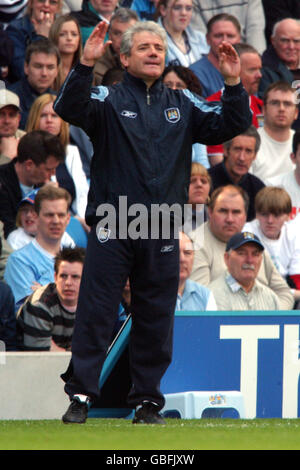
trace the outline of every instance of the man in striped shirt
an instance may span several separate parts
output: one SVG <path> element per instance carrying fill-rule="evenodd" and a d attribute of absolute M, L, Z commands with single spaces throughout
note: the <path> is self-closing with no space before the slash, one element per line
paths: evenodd
<path fill-rule="evenodd" d="M 24 350 L 55 351 L 59 351 L 70 350 L 78 298 L 80 284 L 84 260 L 84 249 L 78 247 L 74 248 L 63 248 L 55 258 L 55 282 L 39 288 L 32 294 L 28 297 L 26 301 L 20 309 L 17 316 L 18 340 L 20 349 Z"/>
<path fill-rule="evenodd" d="M 262 262 L 264 247 L 257 236 L 249 232 L 240 232 L 232 236 L 227 243 L 224 258 L 227 269 L 224 273 L 211 283 L 209 287 L 214 294 L 217 304 L 219 310 L 225 310 L 229 311 L 236 310 L 256 310 L 279 310 L 279 299 L 272 290 L 258 281 L 257 276 Z"/>

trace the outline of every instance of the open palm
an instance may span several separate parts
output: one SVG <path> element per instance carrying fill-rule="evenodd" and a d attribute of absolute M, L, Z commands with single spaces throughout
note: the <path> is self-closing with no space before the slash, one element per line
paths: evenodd
<path fill-rule="evenodd" d="M 227 42 L 223 41 L 219 48 L 219 64 L 220 70 L 225 80 L 231 78 L 239 78 L 241 69 L 239 56 L 231 44 Z"/>
<path fill-rule="evenodd" d="M 106 33 L 108 28 L 108 24 L 102 21 L 96 26 L 87 40 L 84 48 L 82 57 L 81 62 L 87 65 L 93 65 L 104 53 L 106 48 L 112 41 L 108 41 L 104 44 Z"/>

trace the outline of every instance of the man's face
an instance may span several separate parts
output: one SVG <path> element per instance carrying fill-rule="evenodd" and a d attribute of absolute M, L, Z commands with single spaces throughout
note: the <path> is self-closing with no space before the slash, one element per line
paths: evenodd
<path fill-rule="evenodd" d="M 254 53 L 247 52 L 242 54 L 240 58 L 241 62 L 241 72 L 240 77 L 243 85 L 249 96 L 257 93 L 260 81 L 262 75 L 261 71 L 262 65 L 261 59 L 259 55 Z"/>
<path fill-rule="evenodd" d="M 79 262 L 75 262 L 61 261 L 58 268 L 58 272 L 55 275 L 55 281 L 58 294 L 61 301 L 63 305 L 70 306 L 76 306 L 77 304 L 78 298 L 81 279 L 83 267 L 83 264 Z"/>
<path fill-rule="evenodd" d="M 53 242 L 60 240 L 64 233 L 69 222 L 70 218 L 67 201 L 64 199 L 59 199 L 55 200 L 46 200 L 42 201 L 39 214 L 38 213 L 37 230 L 37 236 L 41 238 L 47 242 Z"/>
<path fill-rule="evenodd" d="M 258 219 L 260 227 L 264 235 L 268 238 L 275 240 L 279 238 L 283 224 L 290 219 L 287 214 L 273 214 L 269 212 L 261 213 L 256 212 L 256 218 Z"/>
<path fill-rule="evenodd" d="M 35 164 L 32 160 L 28 160 L 24 162 L 26 174 L 26 182 L 28 186 L 42 184 L 50 182 L 51 176 L 55 176 L 57 166 L 59 165 L 59 161 L 53 156 L 49 156 L 45 162 L 38 165 Z"/>
<path fill-rule="evenodd" d="M 256 141 L 254 137 L 240 135 L 236 137 L 232 140 L 229 150 L 224 147 L 225 166 L 229 174 L 234 182 L 238 182 L 244 175 L 248 173 L 250 167 L 256 156 L 255 147 Z"/>
<path fill-rule="evenodd" d="M 180 264 L 180 280 L 181 282 L 185 282 L 189 277 L 192 271 L 194 258 L 194 251 L 191 240 L 183 233 L 182 232 L 179 242 Z"/>
<path fill-rule="evenodd" d="M 151 86 L 155 80 L 156 80 L 161 76 L 165 66 L 165 48 L 162 39 L 157 35 L 147 31 L 145 31 L 134 34 L 132 47 L 130 55 L 128 56 L 121 54 L 120 58 L 123 65 L 127 70 L 130 73 L 134 76 L 140 78 L 146 82 L 148 86 Z"/>
<path fill-rule="evenodd" d="M 7 137 L 14 136 L 19 126 L 21 115 L 19 110 L 15 106 L 9 105 L 0 109 L 0 137 Z"/>
<path fill-rule="evenodd" d="M 221 20 L 214 23 L 209 34 L 206 35 L 207 42 L 210 46 L 212 54 L 216 57 L 218 57 L 218 48 L 222 41 L 226 41 L 231 44 L 235 44 L 239 43 L 241 39 L 240 34 L 233 23 L 230 21 L 225 21 Z"/>
<path fill-rule="evenodd" d="M 230 274 L 237 280 L 239 284 L 246 288 L 252 287 L 256 278 L 261 265 L 262 259 L 262 255 L 263 251 L 254 243 L 249 242 L 245 244 L 239 248 L 225 253 L 224 257 L 225 263 Z"/>
<path fill-rule="evenodd" d="M 219 240 L 226 242 L 236 233 L 241 231 L 246 221 L 246 213 L 243 199 L 241 195 L 237 193 L 230 193 L 224 190 L 217 198 L 213 209 L 209 209 L 209 225 L 212 232 Z"/>
<path fill-rule="evenodd" d="M 31 55 L 29 63 L 24 62 L 24 71 L 30 85 L 34 89 L 40 94 L 44 93 L 48 88 L 52 87 L 58 72 L 58 67 L 56 55 L 52 54 L 48 54 L 36 52 Z"/>
<path fill-rule="evenodd" d="M 90 2 L 94 9 L 100 14 L 106 18 L 106 17 L 111 16 L 115 9 L 116 9 L 118 2 L 118 0 L 90 0 Z"/>
<path fill-rule="evenodd" d="M 128 22 L 122 22 L 115 20 L 110 24 L 109 33 L 109 38 L 112 42 L 112 47 L 114 51 L 118 54 L 120 54 L 120 48 L 123 34 L 132 26 L 137 22 L 133 19 Z"/>
<path fill-rule="evenodd" d="M 294 102 L 294 93 L 290 91 L 273 90 L 268 93 L 266 104 L 264 106 L 264 120 L 267 125 L 273 128 L 283 129 L 287 129 L 291 127 L 294 121 L 298 115 L 298 110 Z"/>
<path fill-rule="evenodd" d="M 277 28 L 275 36 L 271 37 L 271 42 L 280 60 L 284 62 L 288 67 L 297 67 L 299 62 L 300 56 L 300 25 L 296 21 L 290 20 L 284 20 Z"/>

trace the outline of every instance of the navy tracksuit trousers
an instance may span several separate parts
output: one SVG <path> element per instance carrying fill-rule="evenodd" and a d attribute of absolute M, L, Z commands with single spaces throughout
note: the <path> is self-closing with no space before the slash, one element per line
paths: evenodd
<path fill-rule="evenodd" d="M 99 396 L 99 377 L 117 318 L 117 314 L 126 280 L 130 278 L 132 325 L 129 348 L 132 386 L 128 399 L 128 404 L 133 407 L 145 400 L 153 401 L 163 408 L 164 398 L 160 390 L 160 381 L 171 361 L 172 355 L 173 327 L 179 276 L 179 248 L 178 239 L 144 239 L 131 240 L 108 239 L 105 243 L 99 241 L 94 226 L 89 236 L 85 262 L 81 284 L 72 345 L 72 375 L 66 382 L 65 391 L 71 397 L 75 394 L 84 394 L 90 396 L 92 400 Z"/>

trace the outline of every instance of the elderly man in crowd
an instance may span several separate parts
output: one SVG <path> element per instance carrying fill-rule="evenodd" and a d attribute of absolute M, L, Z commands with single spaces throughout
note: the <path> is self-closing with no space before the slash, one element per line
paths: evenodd
<path fill-rule="evenodd" d="M 203 285 L 207 286 L 219 276 L 222 274 L 226 267 L 224 260 L 224 253 L 226 248 L 226 244 L 232 236 L 241 231 L 246 221 L 246 217 L 248 205 L 248 195 L 238 186 L 228 185 L 217 189 L 212 193 L 209 209 L 209 221 L 204 224 L 204 235 L 198 228 L 190 234 L 194 242 L 195 250 L 195 259 L 191 279 Z M 293 296 L 287 284 L 276 268 L 268 253 L 263 252 L 263 260 L 258 275 L 258 279 L 265 285 L 271 288 L 279 298 L 281 309 L 286 310 L 292 309 L 294 305 L 294 301 Z"/>
<path fill-rule="evenodd" d="M 286 18 L 274 24 L 270 45 L 262 55 L 262 77 L 259 89 L 259 94 L 262 95 L 267 87 L 271 84 L 279 80 L 284 80 L 291 84 L 294 80 L 299 79 L 300 45 L 300 26 L 299 21 L 293 18 Z"/>
<path fill-rule="evenodd" d="M 276 294 L 268 287 L 262 284 L 257 278 L 260 267 L 263 260 L 263 255 L 264 247 L 257 236 L 250 232 L 236 233 L 227 243 L 224 258 L 227 269 L 215 280 L 210 284 L 210 288 L 216 297 L 219 310 L 275 310 L 279 309 L 279 300 Z"/>
<path fill-rule="evenodd" d="M 182 231 L 180 234 L 179 248 L 180 258 L 180 267 L 179 286 L 177 298 L 176 310 L 198 310 L 202 311 L 213 310 L 217 310 L 215 299 L 213 295 L 209 289 L 189 279 L 192 270 L 194 259 L 194 251 L 193 242 L 189 236 Z"/>

